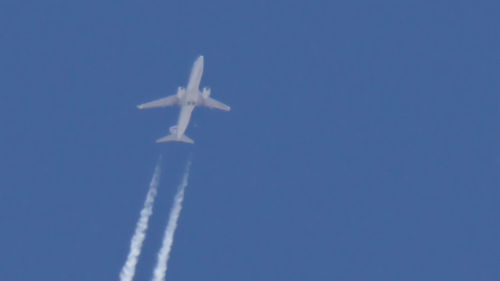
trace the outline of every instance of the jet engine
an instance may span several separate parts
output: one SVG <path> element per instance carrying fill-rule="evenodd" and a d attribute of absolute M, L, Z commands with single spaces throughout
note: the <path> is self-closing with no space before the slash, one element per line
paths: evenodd
<path fill-rule="evenodd" d="M 211 89 L 207 87 L 204 87 L 202 93 L 203 98 L 207 98 L 209 97 L 211 93 Z"/>
<path fill-rule="evenodd" d="M 185 94 L 186 90 L 182 87 L 178 87 L 177 96 L 180 97 L 181 97 Z"/>
<path fill-rule="evenodd" d="M 172 126 L 169 128 L 170 134 L 176 134 L 178 129 L 178 127 L 179 126 L 176 125 Z"/>

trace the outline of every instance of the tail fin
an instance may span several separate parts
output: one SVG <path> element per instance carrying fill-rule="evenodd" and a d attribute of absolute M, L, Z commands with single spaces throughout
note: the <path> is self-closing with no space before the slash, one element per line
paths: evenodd
<path fill-rule="evenodd" d="M 181 142 L 183 142 L 193 144 L 194 142 L 192 139 L 184 135 L 182 135 L 179 139 L 175 134 L 171 134 L 169 135 L 164 137 L 156 140 L 157 143 L 174 141 Z"/>

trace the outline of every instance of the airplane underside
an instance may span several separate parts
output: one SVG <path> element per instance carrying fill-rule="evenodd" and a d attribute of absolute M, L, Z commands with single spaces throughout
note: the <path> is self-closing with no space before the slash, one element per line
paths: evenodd
<path fill-rule="evenodd" d="M 184 133 L 189 123 L 192 111 L 197 106 L 203 106 L 214 109 L 226 111 L 230 111 L 231 108 L 227 105 L 210 97 L 211 89 L 204 87 L 201 93 L 199 87 L 203 71 L 203 56 L 200 56 L 195 62 L 192 69 L 187 88 L 178 87 L 177 94 L 142 104 L 137 106 L 139 109 L 156 108 L 171 106 L 180 106 L 181 108 L 177 124 L 170 128 L 170 134 L 166 136 L 156 140 L 157 143 L 174 141 L 194 144 L 192 139 L 184 135 Z"/>

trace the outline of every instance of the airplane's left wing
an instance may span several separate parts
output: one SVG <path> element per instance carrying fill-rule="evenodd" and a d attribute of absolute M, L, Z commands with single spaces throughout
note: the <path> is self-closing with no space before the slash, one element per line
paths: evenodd
<path fill-rule="evenodd" d="M 212 98 L 208 97 L 204 99 L 203 105 L 210 108 L 213 108 L 226 111 L 230 111 L 230 107 L 227 105 Z"/>
<path fill-rule="evenodd" d="M 140 109 L 154 108 L 170 106 L 179 104 L 179 100 L 177 96 L 178 95 L 172 95 L 170 96 L 153 101 L 142 104 L 137 106 Z"/>

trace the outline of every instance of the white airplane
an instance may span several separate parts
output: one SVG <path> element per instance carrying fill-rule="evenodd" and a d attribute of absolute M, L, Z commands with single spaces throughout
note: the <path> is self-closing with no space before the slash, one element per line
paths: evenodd
<path fill-rule="evenodd" d="M 161 142 L 176 141 L 189 143 L 193 143 L 195 142 L 184 134 L 190 120 L 192 112 L 196 106 L 204 106 L 226 111 L 231 111 L 229 106 L 210 97 L 211 90 L 206 87 L 200 93 L 199 86 L 203 72 L 204 58 L 203 56 L 199 56 L 195 62 L 192 69 L 187 87 L 187 89 L 180 87 L 178 89 L 177 94 L 139 105 L 138 108 L 142 109 L 162 107 L 177 105 L 181 107 L 177 124 L 169 128 L 170 134 L 155 141 L 158 143 Z"/>

